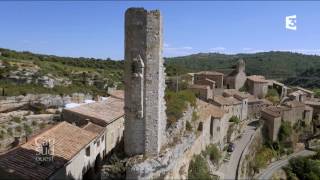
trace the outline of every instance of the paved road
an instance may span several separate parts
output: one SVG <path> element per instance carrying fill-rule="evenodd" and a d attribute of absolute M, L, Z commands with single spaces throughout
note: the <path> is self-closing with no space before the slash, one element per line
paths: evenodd
<path fill-rule="evenodd" d="M 303 150 L 296 153 L 292 154 L 285 159 L 277 161 L 272 163 L 263 171 L 257 176 L 257 179 L 264 180 L 271 179 L 272 176 L 274 172 L 275 172 L 279 169 L 288 164 L 289 160 L 295 157 L 302 156 L 307 156 L 315 154 L 315 152 L 307 150 Z"/>
<path fill-rule="evenodd" d="M 255 131 L 255 127 L 251 126 L 247 126 L 245 130 L 240 139 L 238 139 L 234 142 L 235 146 L 235 149 L 230 158 L 230 160 L 228 163 L 224 163 L 219 169 L 219 173 L 220 172 L 224 174 L 224 178 L 222 179 L 236 179 L 236 174 L 237 166 L 239 162 L 241 154 L 244 149 L 250 140 L 251 136 L 253 135 Z"/>

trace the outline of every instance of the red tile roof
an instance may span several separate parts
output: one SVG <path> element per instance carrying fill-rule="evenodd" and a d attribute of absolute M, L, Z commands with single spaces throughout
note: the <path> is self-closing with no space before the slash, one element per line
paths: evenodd
<path fill-rule="evenodd" d="M 0 168 L 26 179 L 46 179 L 63 166 L 69 161 L 82 149 L 87 145 L 95 138 L 96 138 L 97 134 L 85 130 L 73 125 L 66 122 L 61 122 L 61 123 L 42 133 L 36 136 L 35 137 L 19 147 L 7 153 L 0 156 Z M 41 150 L 41 143 L 48 140 L 52 143 L 54 143 L 49 146 L 53 148 L 53 162 L 50 162 L 46 165 L 41 165 L 36 159 L 38 156 L 39 147 Z"/>

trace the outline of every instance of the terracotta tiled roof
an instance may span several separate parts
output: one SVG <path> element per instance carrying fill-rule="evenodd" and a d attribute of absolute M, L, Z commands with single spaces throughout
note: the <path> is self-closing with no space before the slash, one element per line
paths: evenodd
<path fill-rule="evenodd" d="M 301 107 L 305 106 L 305 104 L 300 102 L 296 100 L 292 100 L 294 101 L 289 101 L 284 104 L 287 105 L 287 106 L 295 108 L 296 107 Z"/>
<path fill-rule="evenodd" d="M 100 126 L 96 124 L 90 122 L 85 126 L 84 125 L 83 129 L 94 133 L 99 133 L 99 134 L 103 132 L 105 129 L 103 126 Z"/>
<path fill-rule="evenodd" d="M 239 91 L 235 89 L 225 89 L 223 92 L 224 95 L 229 96 L 233 96 L 239 99 L 245 99 L 249 97 L 249 94 L 242 92 Z"/>
<path fill-rule="evenodd" d="M 296 87 L 296 89 L 300 90 L 309 94 L 314 94 L 314 92 L 310 90 L 300 87 Z"/>
<path fill-rule="evenodd" d="M 274 117 L 280 117 L 282 113 L 282 109 L 278 107 L 274 106 L 268 106 L 270 107 L 263 108 L 262 111 L 263 112 L 270 115 Z"/>
<path fill-rule="evenodd" d="M 195 74 L 199 74 L 212 75 L 222 75 L 223 77 L 224 74 L 219 72 L 213 71 L 201 71 Z"/>
<path fill-rule="evenodd" d="M 124 91 L 122 90 L 115 90 L 108 93 L 111 97 L 122 99 L 124 99 Z"/>
<path fill-rule="evenodd" d="M 7 153 L 0 156 L 0 167 L 5 170 L 23 178 L 28 179 L 46 179 L 74 157 L 77 153 L 87 145 L 95 138 L 96 138 L 97 134 L 85 130 L 73 125 L 66 122 L 63 122 L 38 135 L 26 143 L 15 149 Z M 49 146 L 53 148 L 53 161 L 48 163 L 47 165 L 43 165 L 39 164 L 36 160 L 38 151 L 41 146 L 41 142 L 50 140 L 54 143 Z"/>
<path fill-rule="evenodd" d="M 98 102 L 81 105 L 73 108 L 65 109 L 65 111 L 73 112 L 74 113 L 81 114 L 82 116 L 86 116 L 91 121 L 102 126 L 106 126 L 106 125 L 123 116 L 124 116 L 124 101 L 121 99 L 110 97 L 108 97 L 107 100 L 100 101 Z"/>
<path fill-rule="evenodd" d="M 221 96 L 217 95 L 219 96 L 214 96 L 214 97 L 213 101 L 220 105 L 230 105 L 242 103 L 240 101 L 235 98 L 231 97 L 225 97 Z"/>
<path fill-rule="evenodd" d="M 264 76 L 258 75 L 251 75 L 253 76 L 249 76 L 246 78 L 254 82 L 265 83 L 269 83 L 269 80 L 266 80 Z"/>
<path fill-rule="evenodd" d="M 197 102 L 197 106 L 199 110 L 199 115 L 201 120 L 207 119 L 210 116 L 217 118 L 219 118 L 223 117 L 224 113 L 224 111 L 220 108 L 211 104 L 198 99 Z"/>

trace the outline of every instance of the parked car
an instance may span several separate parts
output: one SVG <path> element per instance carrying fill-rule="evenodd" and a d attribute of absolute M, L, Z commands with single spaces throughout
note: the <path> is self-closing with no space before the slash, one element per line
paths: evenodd
<path fill-rule="evenodd" d="M 233 152 L 235 148 L 235 144 L 234 143 L 230 143 L 228 147 L 227 152 Z"/>

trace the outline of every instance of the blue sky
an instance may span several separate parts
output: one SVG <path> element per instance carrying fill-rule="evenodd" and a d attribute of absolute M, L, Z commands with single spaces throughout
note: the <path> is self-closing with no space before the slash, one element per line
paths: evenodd
<path fill-rule="evenodd" d="M 320 2 L 292 2 L 288 1 L 276 2 L 233 1 L 229 2 L 193 2 L 189 1 L 163 2 L 154 1 L 146 2 L 114 2 L 76 2 L 38 2 L 0 2 L 0 30 L 0 47 L 22 51 L 23 50 L 39 53 L 78 57 L 88 57 L 122 59 L 124 52 L 124 12 L 129 7 L 144 7 L 148 9 L 160 9 L 164 20 L 164 56 L 179 56 L 201 52 L 240 53 L 249 53 L 274 50 L 292 51 L 310 54 L 320 54 Z M 285 29 L 285 17 L 289 15 L 297 15 L 297 31 Z"/>

